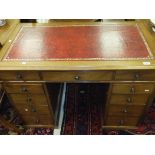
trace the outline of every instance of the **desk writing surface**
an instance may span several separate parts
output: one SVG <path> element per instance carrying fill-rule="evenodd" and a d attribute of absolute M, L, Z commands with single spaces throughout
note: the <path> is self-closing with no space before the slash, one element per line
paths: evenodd
<path fill-rule="evenodd" d="M 100 25 L 90 26 L 92 25 L 79 26 L 75 25 L 71 26 L 58 26 L 60 27 L 39 26 L 35 27 L 27 26 L 22 27 L 18 34 L 17 34 L 16 38 L 11 45 L 7 53 L 4 58 L 4 61 L 23 60 L 29 61 L 44 60 L 70 60 L 126 60 L 131 59 L 129 60 L 146 59 L 152 59 L 153 57 L 143 35 L 140 31 L 137 25 L 116 25 L 109 24 L 105 25 Z"/>

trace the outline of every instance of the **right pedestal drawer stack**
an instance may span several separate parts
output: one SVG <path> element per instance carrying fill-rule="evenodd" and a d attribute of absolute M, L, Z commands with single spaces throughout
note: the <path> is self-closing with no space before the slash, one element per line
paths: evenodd
<path fill-rule="evenodd" d="M 125 128 L 136 127 L 142 115 L 143 115 L 149 100 L 154 90 L 154 83 L 151 81 L 155 80 L 155 71 L 139 71 L 141 72 L 135 71 L 117 71 L 115 75 L 115 79 L 118 83 L 111 84 L 110 94 L 109 97 L 106 112 L 105 123 L 104 125 L 108 127 L 123 127 Z M 119 82 L 120 80 L 121 82 L 120 84 Z"/>

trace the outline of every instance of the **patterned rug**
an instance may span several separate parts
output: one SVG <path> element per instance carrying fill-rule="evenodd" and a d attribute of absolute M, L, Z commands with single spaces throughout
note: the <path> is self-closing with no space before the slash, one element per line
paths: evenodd
<path fill-rule="evenodd" d="M 138 129 L 134 130 L 102 130 L 102 121 L 101 119 L 103 115 L 104 111 L 104 105 L 106 94 L 107 86 L 103 85 L 91 84 L 68 84 L 67 87 L 65 106 L 65 114 L 62 127 L 61 134 L 64 135 L 133 135 L 137 134 L 146 135 L 155 135 L 155 99 L 153 102 L 149 109 L 149 110 L 142 123 L 138 125 Z M 95 100 L 98 99 L 100 100 Z"/>
<path fill-rule="evenodd" d="M 107 85 L 102 85 L 102 84 L 97 86 L 97 84 L 68 84 L 67 87 L 67 92 L 65 104 L 65 114 L 63 122 L 63 124 L 61 132 L 62 135 L 98 135 L 102 134 L 102 127 L 101 129 L 102 123 L 102 115 L 104 108 L 103 104 L 104 102 L 104 97 L 106 97 L 106 95 Z"/>

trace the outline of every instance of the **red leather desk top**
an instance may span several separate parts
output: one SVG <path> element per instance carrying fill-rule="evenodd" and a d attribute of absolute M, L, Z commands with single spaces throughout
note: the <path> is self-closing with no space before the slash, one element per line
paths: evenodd
<path fill-rule="evenodd" d="M 106 60 L 142 59 L 147 59 L 151 58 L 151 54 L 147 45 L 140 31 L 137 26 L 131 25 L 99 25 L 97 26 L 72 26 L 50 27 L 46 26 L 28 27 L 23 27 L 10 47 L 4 59 L 5 60 L 49 60 Z"/>

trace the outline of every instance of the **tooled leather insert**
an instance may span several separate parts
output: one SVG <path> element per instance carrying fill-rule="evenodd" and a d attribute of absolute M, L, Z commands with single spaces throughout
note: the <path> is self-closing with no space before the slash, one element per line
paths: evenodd
<path fill-rule="evenodd" d="M 67 26 L 53 27 L 47 26 L 27 27 L 23 27 L 18 34 L 16 38 L 11 45 L 4 59 L 8 61 L 11 60 L 108 60 L 134 59 L 151 59 L 151 54 L 149 48 L 142 35 L 140 31 L 136 25 L 112 25 L 88 26 Z"/>

